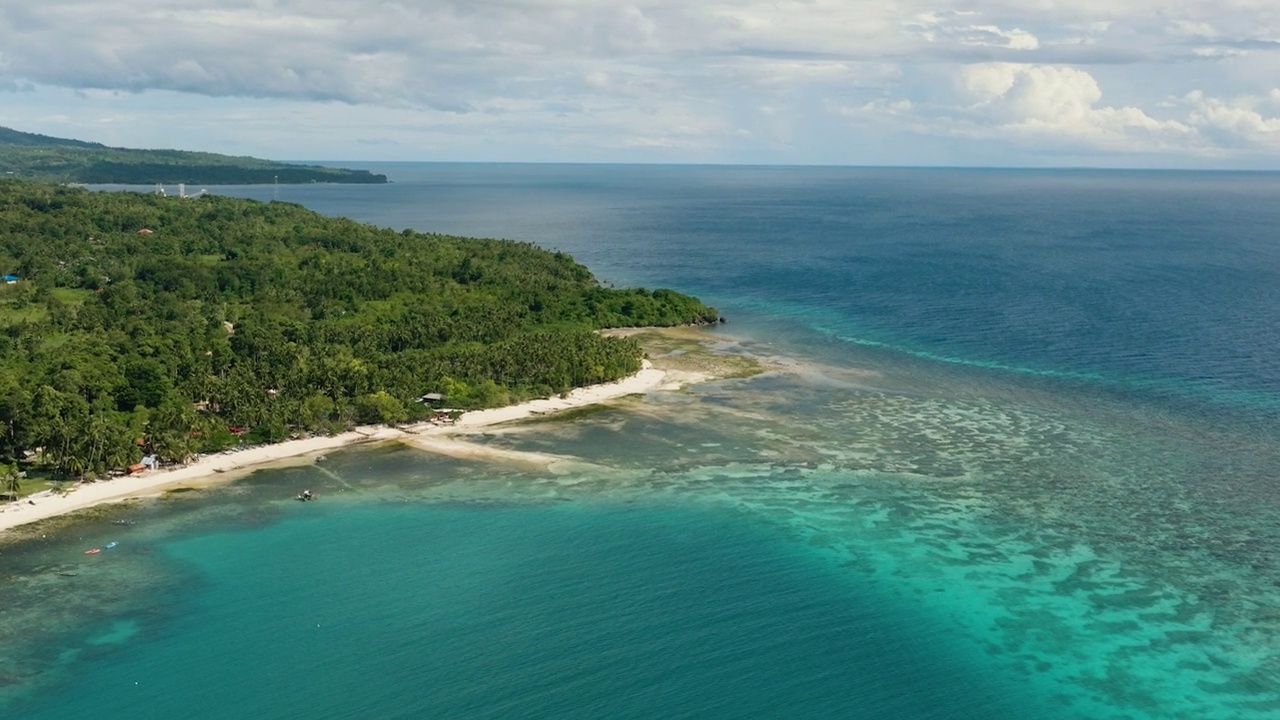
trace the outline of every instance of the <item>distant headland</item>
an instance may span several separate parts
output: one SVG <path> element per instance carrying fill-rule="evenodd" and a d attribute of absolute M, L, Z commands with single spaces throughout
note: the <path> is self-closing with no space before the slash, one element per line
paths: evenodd
<path fill-rule="evenodd" d="M 289 183 L 349 183 L 370 184 L 387 183 L 387 176 L 363 170 L 285 163 L 249 157 L 177 150 L 136 149 L 111 147 L 96 143 L 47 136 L 0 127 L 0 174 L 9 177 L 64 183 L 107 184 L 198 184 L 211 185 Z"/>

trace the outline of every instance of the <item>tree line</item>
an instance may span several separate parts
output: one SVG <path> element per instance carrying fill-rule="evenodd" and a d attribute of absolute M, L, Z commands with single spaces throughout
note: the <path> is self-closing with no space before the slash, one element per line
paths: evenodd
<path fill-rule="evenodd" d="M 362 170 L 277 162 L 250 157 L 176 150 L 116 148 L 94 143 L 51 137 L 0 127 L 0 173 L 15 177 L 53 182 L 97 184 L 239 184 L 331 182 L 336 183 L 387 183 L 387 176 Z"/>

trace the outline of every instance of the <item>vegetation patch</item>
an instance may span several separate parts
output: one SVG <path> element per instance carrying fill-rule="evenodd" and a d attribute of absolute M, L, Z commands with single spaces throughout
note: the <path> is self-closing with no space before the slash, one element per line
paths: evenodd
<path fill-rule="evenodd" d="M 643 351 L 635 339 L 602 336 L 600 328 L 715 322 L 719 314 L 696 299 L 667 289 L 607 289 L 570 256 L 519 243 L 387 230 L 321 215 L 291 203 L 266 203 L 207 195 L 196 199 L 133 193 L 108 193 L 10 180 L 0 182 L 0 273 L 7 275 L 0 301 L 0 462 L 17 462 L 64 477 L 92 476 L 149 462 L 181 462 L 193 455 L 316 433 L 332 433 L 356 424 L 410 421 L 432 417 L 439 406 L 464 409 L 496 406 L 619 379 L 639 369 Z"/>

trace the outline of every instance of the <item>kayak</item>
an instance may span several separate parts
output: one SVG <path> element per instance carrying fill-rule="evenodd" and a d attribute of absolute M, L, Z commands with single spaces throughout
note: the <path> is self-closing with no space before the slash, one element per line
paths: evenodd
<path fill-rule="evenodd" d="M 94 548 L 86 551 L 85 552 L 86 555 L 92 555 L 97 554 L 101 552 L 101 548 Z"/>

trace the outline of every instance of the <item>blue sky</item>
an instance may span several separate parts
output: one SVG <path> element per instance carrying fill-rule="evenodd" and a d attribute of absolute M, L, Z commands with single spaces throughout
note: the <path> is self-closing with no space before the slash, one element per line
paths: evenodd
<path fill-rule="evenodd" d="M 731 163 L 1280 168 L 1280 0 L 979 0 L 965 3 L 916 0 L 658 0 L 635 2 L 568 0 L 385 1 L 381 0 L 44 0 L 0 5 L 0 126 L 133 147 L 172 147 L 283 159 Z"/>

